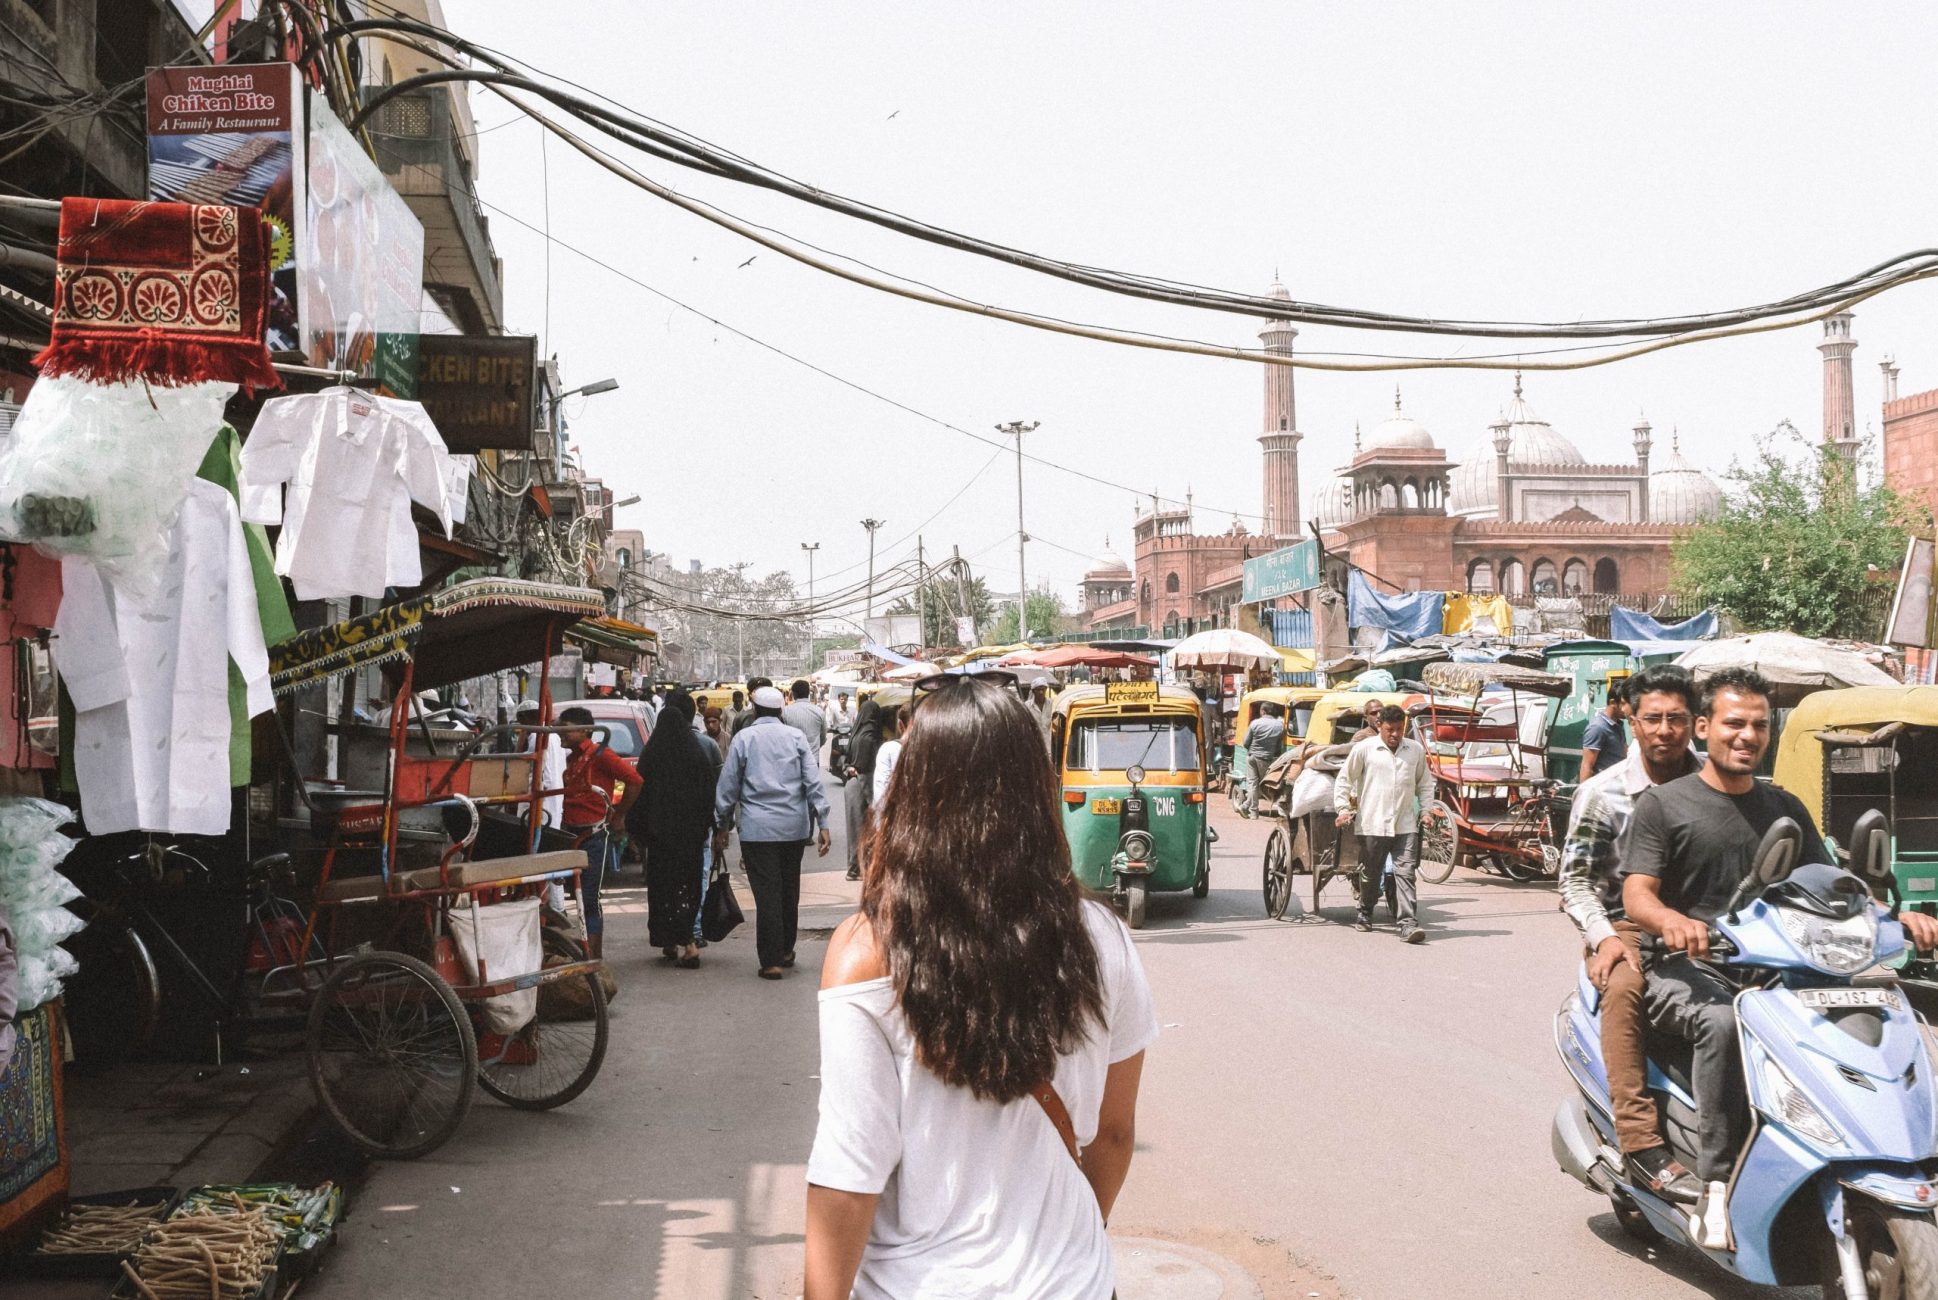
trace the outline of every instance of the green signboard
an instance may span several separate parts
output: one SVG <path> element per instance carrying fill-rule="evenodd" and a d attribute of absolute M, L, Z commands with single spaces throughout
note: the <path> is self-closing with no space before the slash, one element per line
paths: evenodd
<path fill-rule="evenodd" d="M 1316 539 L 1310 539 L 1244 562 L 1241 592 L 1241 603 L 1254 604 L 1308 591 L 1319 586 L 1319 547 Z"/>

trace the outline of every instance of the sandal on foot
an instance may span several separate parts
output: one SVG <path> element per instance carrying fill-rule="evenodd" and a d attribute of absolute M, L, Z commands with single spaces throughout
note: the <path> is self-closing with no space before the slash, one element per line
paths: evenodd
<path fill-rule="evenodd" d="M 765 967 L 758 970 L 759 978 L 770 980 L 779 980 L 784 976 L 781 967 Z"/>

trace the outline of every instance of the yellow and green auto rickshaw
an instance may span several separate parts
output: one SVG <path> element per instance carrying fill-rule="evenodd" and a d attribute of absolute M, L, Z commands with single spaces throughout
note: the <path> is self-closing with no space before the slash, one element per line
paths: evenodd
<path fill-rule="evenodd" d="M 1841 846 L 1849 844 L 1857 817 L 1873 809 L 1884 812 L 1890 823 L 1894 876 L 1904 905 L 1938 913 L 1938 762 L 1938 686 L 1832 688 L 1804 696 L 1790 712 L 1777 746 L 1774 781 L 1797 797 L 1811 813 L 1821 832 Z"/>
<path fill-rule="evenodd" d="M 1208 894 L 1210 846 L 1215 837 L 1206 820 L 1205 740 L 1199 699 L 1190 689 L 1147 681 L 1072 687 L 1057 697 L 1051 715 L 1051 755 L 1060 777 L 1063 818 L 1075 874 L 1086 887 L 1110 897 L 1133 929 L 1144 925 L 1150 892 L 1190 890 L 1197 899 Z"/>
<path fill-rule="evenodd" d="M 1248 763 L 1241 752 L 1246 731 L 1257 715 L 1257 705 L 1268 702 L 1279 705 L 1286 725 L 1284 748 L 1289 749 L 1305 740 L 1315 703 L 1330 693 L 1329 688 L 1270 686 L 1247 691 L 1242 697 L 1235 716 L 1230 741 L 1232 748 L 1229 785 L 1230 798 L 1234 806 L 1242 806 L 1244 793 L 1249 784 L 1250 772 Z M 1219 738 L 1212 737 L 1211 744 L 1219 744 Z"/>

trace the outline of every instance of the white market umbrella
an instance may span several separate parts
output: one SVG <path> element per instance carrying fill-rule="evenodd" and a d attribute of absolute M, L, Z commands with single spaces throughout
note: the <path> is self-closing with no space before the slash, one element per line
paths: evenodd
<path fill-rule="evenodd" d="M 1169 651 L 1172 669 L 1211 669 L 1227 671 L 1278 670 L 1283 662 L 1280 652 L 1258 636 L 1235 629 L 1225 628 L 1206 631 L 1187 637 Z"/>
<path fill-rule="evenodd" d="M 1769 632 L 1698 642 L 1674 661 L 1700 680 L 1726 668 L 1751 668 L 1776 686 L 1780 703 L 1790 703 L 1800 696 L 1822 689 L 1864 686 L 1897 686 L 1901 684 L 1855 649 L 1785 632 Z"/>
<path fill-rule="evenodd" d="M 943 671 L 938 665 L 925 662 L 913 662 L 882 673 L 881 680 L 903 682 L 916 680 L 938 674 Z"/>

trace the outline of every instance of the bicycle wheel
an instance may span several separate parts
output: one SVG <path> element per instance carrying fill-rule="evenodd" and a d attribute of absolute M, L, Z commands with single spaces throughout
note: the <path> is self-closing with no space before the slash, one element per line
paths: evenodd
<path fill-rule="evenodd" d="M 1442 883 L 1449 879 L 1462 852 L 1460 830 L 1449 807 L 1437 799 L 1430 805 L 1423 822 L 1417 871 L 1420 878 L 1432 883 Z"/>
<path fill-rule="evenodd" d="M 80 964 L 62 990 L 63 1011 L 74 1054 L 74 1068 L 81 1073 L 100 1073 L 143 1051 L 153 1039 L 160 1011 L 159 975 L 147 947 L 139 935 L 122 921 L 104 916 L 90 903 L 83 912 L 90 924 L 62 944 Z"/>
<path fill-rule="evenodd" d="M 323 1108 L 350 1140 L 371 1153 L 400 1159 L 421 1156 L 441 1146 L 456 1131 L 470 1107 L 479 1062 L 468 1013 L 449 985 L 426 963 L 398 952 L 369 952 L 353 958 L 334 971 L 319 990 L 308 1020 L 308 1046 L 311 1083 Z"/>
<path fill-rule="evenodd" d="M 597 1075 L 607 1049 L 609 1024 L 607 1000 L 600 976 L 591 972 L 539 987 L 535 1018 L 505 1041 L 500 1055 L 479 1064 L 478 1083 L 493 1097 L 518 1109 L 541 1110 L 560 1106 L 580 1095 Z M 584 960 L 562 949 L 546 955 L 547 967 Z"/>
<path fill-rule="evenodd" d="M 1270 919 L 1281 919 L 1290 901 L 1292 886 L 1286 833 L 1283 828 L 1275 828 L 1268 839 L 1263 858 L 1263 891 L 1266 914 Z"/>

